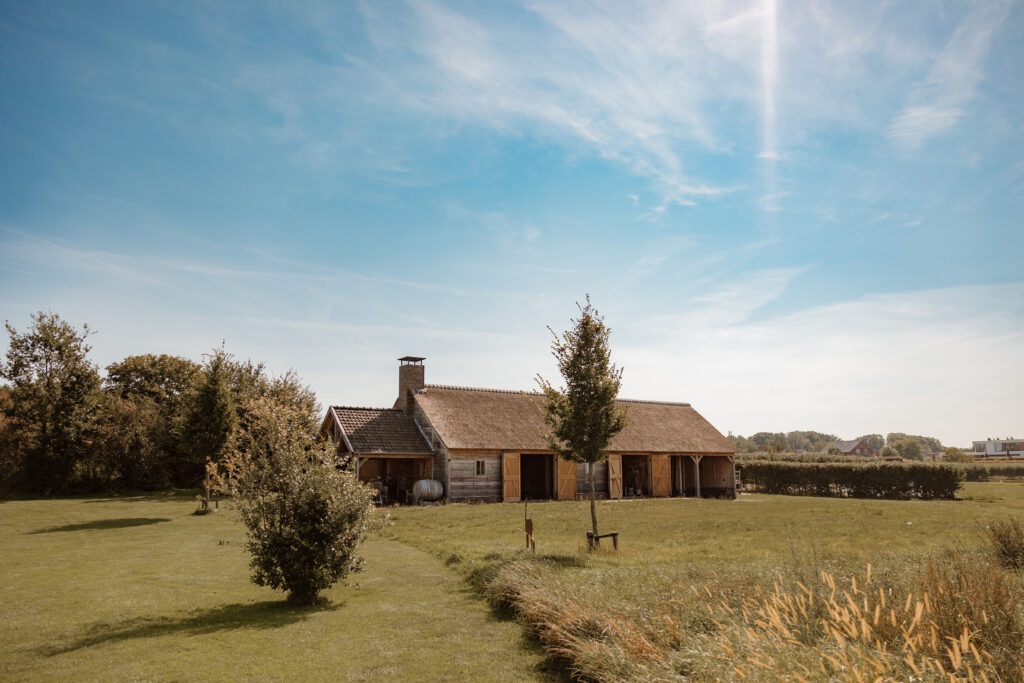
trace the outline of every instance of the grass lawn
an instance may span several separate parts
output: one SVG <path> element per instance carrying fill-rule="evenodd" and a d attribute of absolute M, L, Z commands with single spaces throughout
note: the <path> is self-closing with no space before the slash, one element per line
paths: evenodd
<path fill-rule="evenodd" d="M 737 501 L 705 499 L 647 499 L 597 502 L 600 531 L 619 531 L 620 552 L 603 552 L 593 558 L 585 556 L 585 533 L 590 529 L 589 502 L 529 503 L 527 510 L 533 522 L 538 556 L 573 557 L 598 570 L 658 565 L 687 569 L 698 576 L 705 570 L 717 572 L 723 566 L 772 567 L 814 559 L 818 563 L 860 566 L 888 555 L 920 559 L 944 545 L 980 543 L 982 526 L 991 520 L 1024 515 L 1024 482 L 966 483 L 959 501 L 878 501 L 743 494 Z M 524 553 L 524 508 L 522 504 L 495 505 L 450 505 L 442 508 L 416 507 L 395 509 L 387 535 L 435 553 L 450 564 L 483 562 Z"/>
<path fill-rule="evenodd" d="M 186 496 L 159 495 L 139 497 L 0 502 L 0 643 L 0 680 L 440 680 L 546 680 L 538 668 L 544 656 L 526 641 L 515 622 L 496 619 L 479 596 L 470 592 L 462 578 L 436 557 L 407 544 L 381 538 L 370 539 L 361 549 L 368 569 L 352 577 L 352 586 L 337 586 L 325 593 L 331 604 L 320 608 L 292 608 L 284 603 L 284 595 L 250 584 L 243 528 L 230 509 L 202 517 L 192 516 L 196 503 Z"/>
<path fill-rule="evenodd" d="M 594 680 L 659 680 L 677 675 L 697 680 L 778 680 L 785 668 L 771 657 L 784 651 L 777 632 L 754 644 L 739 642 L 750 629 L 739 613 L 761 609 L 776 585 L 783 586 L 782 600 L 800 599 L 804 585 L 820 601 L 830 593 L 823 570 L 836 579 L 839 594 L 868 581 L 903 600 L 913 590 L 916 601 L 948 579 L 945 593 L 964 593 L 965 599 L 1016 600 L 1023 594 L 1020 574 L 963 576 L 947 561 L 951 549 L 972 566 L 985 542 L 984 526 L 990 522 L 1024 518 L 1024 484 L 1012 482 L 966 484 L 959 501 L 883 501 L 744 495 L 737 501 L 680 499 L 602 501 L 598 513 L 602 531 L 619 531 L 620 550 L 585 553 L 585 533 L 589 527 L 589 502 L 531 503 L 527 512 L 534 522 L 537 556 L 524 550 L 524 505 L 453 505 L 442 508 L 403 508 L 394 513 L 395 523 L 383 532 L 395 539 L 428 550 L 460 570 L 499 603 L 509 604 L 548 650 L 568 661 L 570 667 Z M 823 658 L 813 642 L 808 652 L 790 652 L 792 681 L 806 675 L 798 666 L 816 666 Z M 874 655 L 867 646 L 855 656 L 845 653 L 849 667 L 868 666 Z M 1007 606 L 1014 629 L 1024 626 L 1024 602 Z M 762 661 L 761 671 L 734 671 L 733 661 Z M 969 594 L 959 581 L 993 587 L 986 596 Z M 808 680 L 849 680 L 831 670 Z M 1007 656 L 1020 658 L 1024 645 L 1021 640 Z M 818 628 L 817 616 L 811 615 L 808 632 Z M 731 643 L 737 652 L 722 656 L 723 647 Z M 986 603 L 981 610 L 1003 606 Z"/>
<path fill-rule="evenodd" d="M 516 680 L 546 680 L 547 654 L 597 680 L 777 680 L 786 664 L 794 680 L 824 660 L 819 644 L 775 637 L 762 643 L 743 640 L 757 629 L 728 620 L 772 591 L 775 580 L 801 581 L 819 591 L 825 569 L 844 591 L 872 565 L 876 582 L 900 597 L 928 562 L 951 548 L 970 554 L 984 545 L 984 524 L 1024 516 L 1024 483 L 967 483 L 960 501 L 868 501 L 745 495 L 736 501 L 678 499 L 600 502 L 601 530 L 620 532 L 620 551 L 585 552 L 590 504 L 573 502 L 532 503 L 527 510 L 534 521 L 537 555 L 524 551 L 522 504 L 395 508 L 392 521 L 362 546 L 368 570 L 326 592 L 328 607 L 301 609 L 286 606 L 283 595 L 249 583 L 243 528 L 229 508 L 205 517 L 194 517 L 195 501 L 180 495 L 0 502 L 1 680 Z M 827 654 L 848 667 L 810 680 L 849 680 L 848 672 L 871 661 L 831 648 Z M 496 618 L 472 586 L 517 611 L 521 624 Z M 992 593 L 1020 591 L 1020 578 L 991 575 L 1002 587 Z"/>

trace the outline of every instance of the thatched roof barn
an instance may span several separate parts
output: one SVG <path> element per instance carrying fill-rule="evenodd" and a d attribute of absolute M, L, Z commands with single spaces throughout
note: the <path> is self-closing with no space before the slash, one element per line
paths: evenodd
<path fill-rule="evenodd" d="M 425 384 L 422 357 L 404 357 L 400 366 L 399 396 L 392 409 L 331 407 L 323 430 L 337 442 L 341 451 L 358 458 L 361 478 L 386 482 L 398 500 L 408 500 L 415 479 L 426 477 L 441 481 L 448 500 L 570 499 L 585 489 L 585 469 L 558 459 L 547 447 L 542 394 L 536 393 Z M 735 496 L 732 444 L 688 403 L 619 400 L 627 412 L 627 426 L 610 443 L 608 461 L 597 466 L 596 475 L 601 495 L 609 497 L 692 495 Z"/>

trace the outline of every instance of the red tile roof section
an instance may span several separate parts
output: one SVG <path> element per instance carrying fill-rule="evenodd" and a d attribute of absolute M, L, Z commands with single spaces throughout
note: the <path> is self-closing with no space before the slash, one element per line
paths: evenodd
<path fill-rule="evenodd" d="M 331 411 L 337 418 L 357 455 L 377 454 L 404 455 L 431 455 L 433 451 L 411 418 L 403 410 L 371 408 L 345 407 L 331 407 Z"/>

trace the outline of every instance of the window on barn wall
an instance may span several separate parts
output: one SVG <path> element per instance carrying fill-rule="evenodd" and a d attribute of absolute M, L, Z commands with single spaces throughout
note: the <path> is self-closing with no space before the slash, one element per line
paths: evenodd
<path fill-rule="evenodd" d="M 476 466 L 476 475 L 480 476 L 484 476 L 486 472 L 485 471 L 485 461 L 481 460 L 477 460 L 475 464 Z"/>

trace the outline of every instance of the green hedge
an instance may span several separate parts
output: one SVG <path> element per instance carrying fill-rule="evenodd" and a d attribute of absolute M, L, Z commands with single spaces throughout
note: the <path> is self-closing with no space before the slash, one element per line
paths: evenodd
<path fill-rule="evenodd" d="M 775 494 L 836 497 L 891 499 L 954 499 L 966 475 L 962 467 L 913 462 L 827 463 L 808 463 L 759 461 L 743 463 L 741 471 L 742 484 L 749 490 Z"/>
<path fill-rule="evenodd" d="M 1024 463 L 976 463 L 963 465 L 966 475 L 966 480 L 973 482 L 984 482 L 989 481 L 994 477 L 1010 479 L 1024 478 Z"/>

